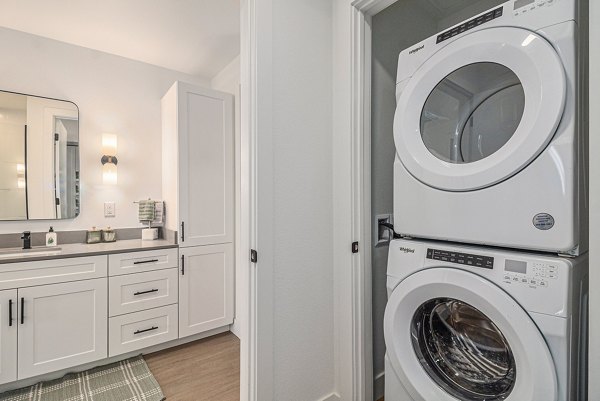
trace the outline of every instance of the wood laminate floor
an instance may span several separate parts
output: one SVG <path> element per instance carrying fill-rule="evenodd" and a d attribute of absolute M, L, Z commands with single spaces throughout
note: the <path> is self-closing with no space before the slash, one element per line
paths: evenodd
<path fill-rule="evenodd" d="M 144 356 L 149 367 L 159 383 L 168 401 L 239 401 L 240 385 L 240 347 L 239 340 L 233 333 L 228 332 L 177 347 Z"/>

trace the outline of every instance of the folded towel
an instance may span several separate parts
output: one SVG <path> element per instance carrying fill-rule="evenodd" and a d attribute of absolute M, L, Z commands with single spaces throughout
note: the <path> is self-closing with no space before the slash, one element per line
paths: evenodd
<path fill-rule="evenodd" d="M 165 207 L 164 201 L 155 201 L 155 215 L 154 219 L 151 224 L 152 227 L 162 227 L 164 223 Z"/>
<path fill-rule="evenodd" d="M 145 223 L 152 222 L 155 218 L 155 201 L 151 200 L 140 200 L 138 204 L 138 218 L 140 222 Z"/>

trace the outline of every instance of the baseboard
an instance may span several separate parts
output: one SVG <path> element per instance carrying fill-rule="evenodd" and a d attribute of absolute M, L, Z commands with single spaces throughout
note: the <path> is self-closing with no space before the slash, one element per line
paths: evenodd
<path fill-rule="evenodd" d="M 119 361 L 142 354 L 147 354 L 160 351 L 202 339 L 225 332 L 229 331 L 229 326 L 225 326 L 220 328 L 215 329 L 205 332 L 160 344 L 112 357 L 109 357 L 85 364 L 57 371 L 52 372 L 34 377 L 7 383 L 0 386 L 0 393 L 16 389 L 33 385 L 39 382 L 56 379 L 61 377 L 68 373 L 79 372 L 96 367 Z"/>
<path fill-rule="evenodd" d="M 385 389 L 385 371 L 383 371 L 376 375 L 374 378 L 373 390 L 374 394 L 374 400 L 379 400 L 383 398 L 384 397 Z"/>
<path fill-rule="evenodd" d="M 318 401 L 341 401 L 341 399 L 339 395 L 335 393 L 333 393 L 328 396 Z"/>

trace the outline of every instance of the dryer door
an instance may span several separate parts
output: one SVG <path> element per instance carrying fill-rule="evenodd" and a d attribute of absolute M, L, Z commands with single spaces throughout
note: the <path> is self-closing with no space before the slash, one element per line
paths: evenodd
<path fill-rule="evenodd" d="M 426 61 L 414 74 L 399 98 L 394 123 L 394 138 L 399 159 L 411 174 L 425 184 L 439 189 L 451 191 L 470 191 L 493 185 L 517 173 L 531 162 L 547 145 L 554 135 L 563 114 L 566 92 L 565 72 L 560 58 L 549 42 L 536 33 L 520 28 L 495 27 L 468 34 L 445 46 Z"/>
<path fill-rule="evenodd" d="M 388 357 L 395 373 L 415 401 L 514 401 L 533 400 L 556 401 L 558 397 L 556 373 L 552 357 L 544 339 L 535 324 L 524 310 L 504 291 L 484 278 L 459 269 L 442 267 L 419 271 L 402 281 L 392 293 L 385 312 L 384 329 Z"/>

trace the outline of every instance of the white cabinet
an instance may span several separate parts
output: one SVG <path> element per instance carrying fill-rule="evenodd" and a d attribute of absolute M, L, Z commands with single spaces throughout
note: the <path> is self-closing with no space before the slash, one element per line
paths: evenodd
<path fill-rule="evenodd" d="M 233 96 L 228 94 L 179 82 L 176 82 L 162 99 L 163 153 L 163 197 L 166 203 L 166 228 L 179 232 L 180 246 L 185 247 L 233 242 L 234 224 L 234 135 Z"/>
<path fill-rule="evenodd" d="M 0 384 L 11 382 L 17 380 L 17 326 L 18 322 L 17 318 L 18 314 L 17 307 L 17 290 L 0 291 Z"/>
<path fill-rule="evenodd" d="M 179 296 L 179 338 L 184 337 L 227 325 L 233 323 L 234 304 L 234 277 L 233 244 L 223 244 L 179 249 L 182 257 L 180 269 Z"/>
<path fill-rule="evenodd" d="M 110 318 L 109 327 L 109 355 L 111 357 L 177 339 L 178 306 L 175 304 L 166 306 L 123 315 Z"/>
<path fill-rule="evenodd" d="M 134 274 L 111 277 L 109 279 L 109 313 L 110 317 L 178 303 L 178 269 L 170 269 L 160 270 Z"/>
<path fill-rule="evenodd" d="M 19 305 L 18 345 L 18 378 L 22 379 L 95 361 L 107 357 L 107 278 L 23 288 L 18 290 Z"/>

